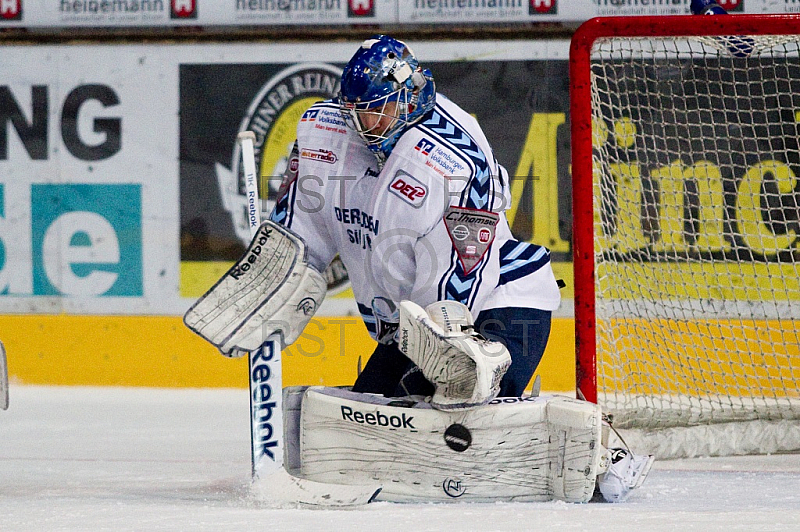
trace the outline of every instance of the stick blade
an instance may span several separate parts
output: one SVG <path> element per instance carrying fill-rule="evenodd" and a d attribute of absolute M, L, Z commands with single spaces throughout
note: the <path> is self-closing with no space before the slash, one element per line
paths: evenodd
<path fill-rule="evenodd" d="M 0 409 L 7 410 L 9 405 L 9 392 L 8 379 L 7 360 L 4 345 L 0 341 Z"/>
<path fill-rule="evenodd" d="M 349 485 L 329 484 L 293 477 L 282 467 L 275 471 L 262 477 L 255 478 L 251 487 L 251 496 L 256 502 L 276 507 L 299 506 L 334 507 L 346 507 L 361 506 L 373 501 L 381 490 L 381 486 Z"/>

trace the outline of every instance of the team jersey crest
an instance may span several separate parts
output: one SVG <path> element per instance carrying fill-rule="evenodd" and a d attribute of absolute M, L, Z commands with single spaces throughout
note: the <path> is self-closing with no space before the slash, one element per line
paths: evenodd
<path fill-rule="evenodd" d="M 479 264 L 494 239 L 496 226 L 499 220 L 499 214 L 493 212 L 452 206 L 447 209 L 444 215 L 444 221 L 454 247 L 461 262 L 464 272 L 468 274 Z"/>

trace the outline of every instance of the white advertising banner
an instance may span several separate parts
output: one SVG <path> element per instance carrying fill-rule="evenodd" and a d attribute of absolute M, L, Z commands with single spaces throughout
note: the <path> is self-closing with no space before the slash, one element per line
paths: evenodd
<path fill-rule="evenodd" d="M 565 21 L 564 15 L 559 13 L 559 7 L 567 3 L 563 0 L 515 0 L 498 0 L 494 1 L 478 0 L 414 0 L 405 2 L 398 2 L 398 22 L 411 23 L 433 23 L 442 24 L 475 23 L 530 22 L 534 21 L 549 22 Z"/>
<path fill-rule="evenodd" d="M 537 22 L 574 24 L 599 16 L 666 15 L 689 14 L 690 0 L 0 0 L 0 27 L 48 28 L 91 27 L 142 27 L 296 25 L 322 26 L 339 25 L 407 24 L 522 23 Z M 767 14 L 800 12 L 800 0 L 719 0 L 719 4 L 731 13 Z"/>
<path fill-rule="evenodd" d="M 93 45 L 4 46 L 0 85 L 0 312 L 10 314 L 34 313 L 180 315 L 221 272 L 213 266 L 237 259 L 247 241 L 235 232 L 237 189 L 236 133 L 245 126 L 257 132 L 263 174 L 268 176 L 291 143 L 299 115 L 311 102 L 336 94 L 341 68 L 361 42 L 295 44 Z M 516 134 L 505 158 L 513 165 L 523 148 L 530 123 L 535 125 L 559 111 L 552 124 L 564 124 L 566 92 L 550 99 L 544 82 L 565 90 L 568 41 L 415 42 L 414 51 L 439 73 L 442 89 L 482 113 L 485 105 L 475 99 L 476 84 L 498 74 L 508 78 L 498 96 L 511 117 L 496 110 L 485 116 L 491 132 L 514 121 Z M 531 97 L 531 109 L 519 114 L 519 102 Z M 475 69 L 466 57 L 480 57 Z"/>
<path fill-rule="evenodd" d="M 0 265 L 0 311 L 8 313 L 43 312 L 149 312 L 161 308 L 165 296 L 174 292 L 177 285 L 177 165 L 176 140 L 178 128 L 175 99 L 176 67 L 162 62 L 155 49 L 136 47 L 74 47 L 4 47 L 0 99 L 0 233 L 3 255 Z"/>
<path fill-rule="evenodd" d="M 247 25 L 327 25 L 393 23 L 397 20 L 396 0 L 0 0 L 0 26 L 39 27 L 132 27 Z"/>

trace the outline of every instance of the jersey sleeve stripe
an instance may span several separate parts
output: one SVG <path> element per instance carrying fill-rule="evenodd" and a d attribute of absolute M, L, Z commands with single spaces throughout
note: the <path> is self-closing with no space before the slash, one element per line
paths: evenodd
<path fill-rule="evenodd" d="M 420 127 L 435 135 L 442 142 L 450 145 L 455 153 L 461 152 L 467 156 L 467 161 L 472 174 L 460 200 L 459 206 L 477 209 L 486 209 L 492 207 L 491 202 L 494 196 L 491 192 L 493 179 L 485 155 L 465 129 L 444 111 L 438 105 Z"/>
<path fill-rule="evenodd" d="M 550 262 L 550 252 L 544 247 L 524 242 L 508 241 L 500 248 L 500 268 L 498 286 L 502 285 L 533 273 L 537 271 Z"/>

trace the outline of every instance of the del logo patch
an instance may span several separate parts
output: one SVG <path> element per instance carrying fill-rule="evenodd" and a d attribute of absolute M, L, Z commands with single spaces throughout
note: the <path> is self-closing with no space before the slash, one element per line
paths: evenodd
<path fill-rule="evenodd" d="M 494 239 L 496 226 L 499 220 L 499 214 L 492 212 L 451 206 L 445 211 L 444 220 L 454 248 L 458 255 L 465 273 L 471 272 L 480 262 Z"/>
<path fill-rule="evenodd" d="M 399 169 L 389 187 L 389 191 L 406 202 L 417 208 L 422 206 L 428 194 L 428 188 L 411 175 Z"/>

